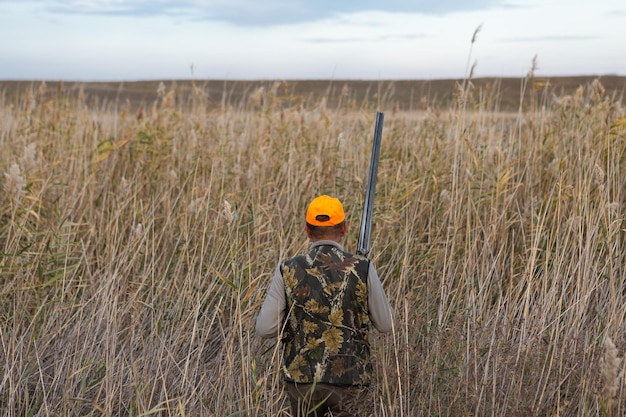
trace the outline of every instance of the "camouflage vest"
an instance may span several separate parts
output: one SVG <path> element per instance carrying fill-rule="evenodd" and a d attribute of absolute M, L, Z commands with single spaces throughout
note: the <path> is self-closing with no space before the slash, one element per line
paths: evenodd
<path fill-rule="evenodd" d="M 281 269 L 286 291 L 287 309 L 284 338 L 284 363 L 286 380 L 301 383 L 319 382 L 340 385 L 366 385 L 370 382 L 372 370 L 369 345 L 367 335 L 370 323 L 367 304 L 367 279 L 369 264 L 367 258 L 350 254 L 332 245 L 321 245 L 313 248 L 309 253 L 295 257 L 283 262 Z"/>

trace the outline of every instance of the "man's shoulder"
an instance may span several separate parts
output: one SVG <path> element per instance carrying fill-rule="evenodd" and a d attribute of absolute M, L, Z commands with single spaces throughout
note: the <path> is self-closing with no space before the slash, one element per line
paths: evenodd
<path fill-rule="evenodd" d="M 280 264 L 281 268 L 282 267 L 286 265 L 292 265 L 295 263 L 301 263 L 305 261 L 306 261 L 306 259 L 310 257 L 308 253 L 303 253 L 284 259 Z"/>
<path fill-rule="evenodd" d="M 365 256 L 343 250 L 340 251 L 343 253 L 344 258 L 353 258 L 360 262 L 367 263 L 369 264 L 370 260 Z"/>

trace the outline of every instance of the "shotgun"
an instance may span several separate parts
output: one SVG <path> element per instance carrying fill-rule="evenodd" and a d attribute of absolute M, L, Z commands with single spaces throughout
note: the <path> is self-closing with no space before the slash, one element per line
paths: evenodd
<path fill-rule="evenodd" d="M 372 222 L 373 212 L 374 198 L 376 186 L 377 174 L 380 152 L 384 119 L 384 113 L 377 111 L 376 117 L 373 142 L 368 176 L 360 228 L 360 233 L 356 253 L 363 256 L 367 256 L 370 250 L 370 242 Z"/>

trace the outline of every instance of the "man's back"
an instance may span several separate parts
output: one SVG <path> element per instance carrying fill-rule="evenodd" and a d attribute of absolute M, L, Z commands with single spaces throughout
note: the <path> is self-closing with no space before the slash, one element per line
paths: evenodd
<path fill-rule="evenodd" d="M 281 264 L 287 302 L 287 312 L 284 338 L 286 378 L 291 381 L 301 383 L 319 382 L 340 385 L 366 385 L 370 382 L 371 370 L 369 347 L 367 337 L 370 321 L 368 316 L 367 283 L 369 261 L 364 257 L 353 255 L 330 243 L 318 242 L 309 253 L 292 258 Z"/>

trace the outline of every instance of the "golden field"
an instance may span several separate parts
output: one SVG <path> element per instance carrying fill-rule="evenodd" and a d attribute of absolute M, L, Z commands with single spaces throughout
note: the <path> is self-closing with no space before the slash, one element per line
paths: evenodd
<path fill-rule="evenodd" d="M 626 113 L 623 100 L 623 79 L 610 89 L 599 79 L 578 80 L 577 85 L 563 89 L 531 75 L 504 89 L 505 81 L 463 80 L 433 89 L 404 87 L 401 82 L 370 82 L 364 90 L 340 81 L 304 93 L 285 81 L 233 86 L 223 82 L 220 90 L 202 82 L 149 84 L 141 96 L 124 96 L 133 88 L 119 85 L 115 96 L 83 84 L 3 83 L 0 98 L 0 411 L 1 416 L 288 416 L 288 405 L 281 394 L 280 351 L 275 341 L 264 341 L 254 336 L 254 322 L 277 261 L 307 248 L 303 214 L 310 199 L 324 192 L 343 199 L 349 226 L 346 248 L 355 250 L 376 110 L 385 113 L 372 239 L 372 255 L 398 318 L 392 335 L 371 334 L 376 373 L 370 403 L 363 404 L 364 416 L 622 416 L 626 411 L 623 364 L 626 310 Z"/>

